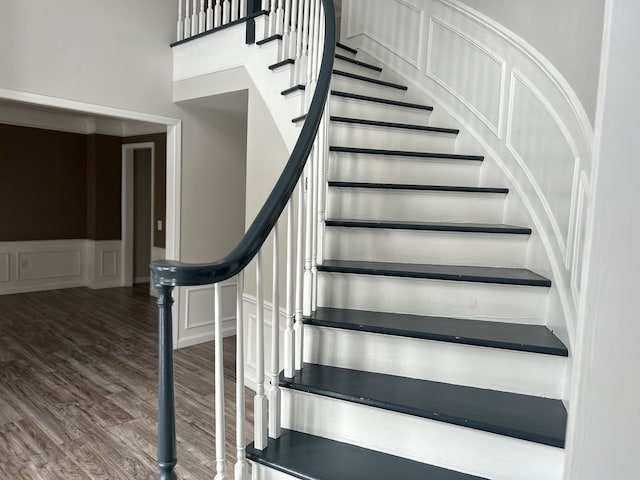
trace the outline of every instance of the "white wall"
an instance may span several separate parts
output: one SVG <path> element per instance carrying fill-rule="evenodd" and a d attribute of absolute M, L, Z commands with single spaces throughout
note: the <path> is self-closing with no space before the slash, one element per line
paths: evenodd
<path fill-rule="evenodd" d="M 602 33 L 602 23 L 604 0 L 537 0 L 533 1 L 495 0 L 459 0 L 497 21 L 520 36 L 547 57 L 569 82 L 582 102 L 592 122 L 595 114 Z"/>
<path fill-rule="evenodd" d="M 181 258 L 188 261 L 204 261 L 220 257 L 232 247 L 244 230 L 244 190 L 234 187 L 244 183 L 244 157 L 238 159 L 238 144 L 243 141 L 244 132 L 237 132 L 224 118 L 174 104 L 172 100 L 172 54 L 169 44 L 174 41 L 177 3 L 173 1 L 140 0 L 135 2 L 116 0 L 106 2 L 71 0 L 51 2 L 18 2 L 11 0 L 0 0 L 0 88 L 34 93 L 151 114 L 183 119 L 182 164 L 183 192 L 182 203 Z"/>
<path fill-rule="evenodd" d="M 637 33 L 637 21 L 640 17 L 640 4 L 635 0 L 608 0 L 603 51 L 603 71 L 596 126 L 594 209 L 589 231 L 591 246 L 588 264 L 588 276 L 582 311 L 583 320 L 578 349 L 578 377 L 570 419 L 567 479 L 576 480 L 626 479 L 637 478 L 640 471 L 638 448 L 640 444 L 640 384 L 638 380 L 640 324 L 638 320 L 638 284 L 637 273 L 640 269 L 638 208 L 640 199 L 637 183 L 640 178 L 640 165 L 637 161 L 637 153 L 640 149 L 640 138 L 637 133 L 637 112 L 640 107 L 640 95 L 637 87 L 640 81 L 640 37 Z"/>

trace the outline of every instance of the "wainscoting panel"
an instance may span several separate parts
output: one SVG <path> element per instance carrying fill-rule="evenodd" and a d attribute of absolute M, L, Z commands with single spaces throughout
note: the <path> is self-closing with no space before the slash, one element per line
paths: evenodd
<path fill-rule="evenodd" d="M 363 33 L 373 41 L 404 59 L 408 63 L 419 69 L 423 40 L 424 12 L 420 4 L 403 0 L 352 0 L 349 4 L 350 11 L 358 14 L 349 15 L 348 32 L 356 32 Z M 388 26 L 390 25 L 402 26 L 403 35 L 397 35 L 397 30 Z"/>
<path fill-rule="evenodd" d="M 86 240 L 86 285 L 93 289 L 104 288 L 110 288 L 120 286 L 124 284 L 121 259 L 123 246 L 121 240 L 105 241 L 100 241 Z"/>
<path fill-rule="evenodd" d="M 17 262 L 17 278 L 19 281 L 30 280 L 47 280 L 57 278 L 69 278 L 81 276 L 82 256 L 82 248 L 81 247 L 71 250 L 48 250 L 37 252 L 19 251 L 16 256 Z"/>
<path fill-rule="evenodd" d="M 184 287 L 179 289 L 181 314 L 178 331 L 177 346 L 181 348 L 213 340 L 215 337 L 214 332 L 215 326 L 214 313 L 215 303 L 214 286 L 209 284 L 204 286 Z M 235 277 L 221 284 L 221 305 L 223 336 L 226 337 L 235 334 L 236 305 L 236 295 L 237 283 Z"/>
<path fill-rule="evenodd" d="M 506 66 L 504 61 L 476 41 L 437 19 L 430 19 L 426 74 L 459 99 L 485 123 L 496 136 L 500 137 L 502 103 Z"/>
<path fill-rule="evenodd" d="M 9 282 L 10 278 L 10 253 L 0 253 L 0 282 Z"/>

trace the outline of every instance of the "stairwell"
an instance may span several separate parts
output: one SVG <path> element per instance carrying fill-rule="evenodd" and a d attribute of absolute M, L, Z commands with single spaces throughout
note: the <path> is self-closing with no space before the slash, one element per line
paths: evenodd
<path fill-rule="evenodd" d="M 264 363 L 257 364 L 256 431 L 267 430 L 267 395 L 272 419 L 274 404 L 281 418 L 276 427 L 269 426 L 269 439 L 246 447 L 255 480 L 295 478 L 321 480 L 383 479 L 387 478 L 445 480 L 481 478 L 496 480 L 561 480 L 563 473 L 567 412 L 563 401 L 568 348 L 546 325 L 547 303 L 552 280 L 525 268 L 533 226 L 504 224 L 506 200 L 514 194 L 505 184 L 484 184 L 482 173 L 485 156 L 479 151 L 462 151 L 468 143 L 457 141 L 462 128 L 449 121 L 439 125 L 438 107 L 428 103 L 373 58 L 338 42 L 334 61 L 327 127 L 327 161 L 317 207 L 324 212 L 313 265 L 315 288 L 310 310 L 296 320 L 296 340 L 304 343 L 304 353 L 292 375 L 281 372 L 278 380 L 264 386 Z M 265 68 L 291 83 L 281 91 L 282 101 L 306 92 L 282 34 L 261 38 L 253 48 L 275 48 L 283 58 Z M 289 119 L 295 128 L 305 124 L 306 114 Z M 242 467 L 235 479 L 247 478 Z M 256 335 L 259 345 L 265 332 Z"/>

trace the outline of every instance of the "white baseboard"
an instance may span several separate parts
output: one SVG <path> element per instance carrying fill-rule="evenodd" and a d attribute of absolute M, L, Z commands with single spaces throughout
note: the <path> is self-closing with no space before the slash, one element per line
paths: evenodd
<path fill-rule="evenodd" d="M 85 286 L 92 288 L 107 288 L 121 285 L 120 259 L 121 251 L 121 241 L 96 241 L 85 239 L 29 241 L 11 242 L 0 242 L 0 295 Z"/>

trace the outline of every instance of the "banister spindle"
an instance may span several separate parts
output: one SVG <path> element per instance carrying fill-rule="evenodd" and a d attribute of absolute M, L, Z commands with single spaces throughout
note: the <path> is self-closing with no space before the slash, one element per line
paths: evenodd
<path fill-rule="evenodd" d="M 177 476 L 174 470 L 177 462 L 175 414 L 172 327 L 173 329 L 172 310 L 173 301 L 172 294 L 173 287 L 167 286 L 156 286 L 159 294 L 157 302 L 159 309 L 159 326 L 158 387 L 158 464 L 160 472 L 157 480 L 176 480 Z"/>
<path fill-rule="evenodd" d="M 244 348 L 244 334 L 243 301 L 244 279 L 244 273 L 242 270 L 237 277 L 236 314 L 236 453 L 236 462 L 234 470 L 235 480 L 248 480 L 249 475 L 248 468 L 248 463 L 246 459 L 245 440 L 245 396 L 244 367 L 245 363 Z"/>
<path fill-rule="evenodd" d="M 198 32 L 199 34 L 198 27 L 199 17 L 198 12 L 198 8 L 197 6 L 198 0 L 193 0 L 192 4 L 193 6 L 191 18 L 191 34 L 195 36 Z"/>
<path fill-rule="evenodd" d="M 316 145 L 312 148 L 311 155 L 306 166 L 306 175 L 305 210 L 305 233 L 304 266 L 303 289 L 303 315 L 307 316 L 311 315 L 312 272 L 312 253 L 313 217 L 313 194 L 314 174 L 313 163 L 312 159 L 317 149 Z"/>
<path fill-rule="evenodd" d="M 279 338 L 280 333 L 279 322 L 280 311 L 279 304 L 279 249 L 278 224 L 276 223 L 273 230 L 273 250 L 272 301 L 271 364 L 269 403 L 269 437 L 274 438 L 279 438 L 281 433 L 280 411 L 281 397 L 281 393 L 279 385 L 279 373 L 280 369 L 279 360 L 280 345 Z"/>
<path fill-rule="evenodd" d="M 215 357 L 214 361 L 215 379 L 215 386 L 214 399 L 215 403 L 216 457 L 216 474 L 213 480 L 226 480 L 226 446 L 225 423 L 224 371 L 223 348 L 222 322 L 221 313 L 222 306 L 221 295 L 221 286 L 219 282 L 214 285 L 215 299 L 214 315 L 215 325 L 215 337 L 214 341 L 215 347 Z"/>
<path fill-rule="evenodd" d="M 278 0 L 269 0 L 269 5 L 268 12 L 269 10 L 268 19 L 268 35 L 270 36 L 276 34 L 276 5 Z"/>
<path fill-rule="evenodd" d="M 222 14 L 223 19 L 222 21 L 223 25 L 225 25 L 229 23 L 231 19 L 231 5 L 229 1 L 230 0 L 224 0 L 222 9 L 223 15 Z"/>
<path fill-rule="evenodd" d="M 256 296 L 256 379 L 257 383 L 256 394 L 254 398 L 254 445 L 257 450 L 262 450 L 266 448 L 267 444 L 267 429 L 268 425 L 267 398 L 265 394 L 264 335 L 264 310 L 263 287 L 262 256 L 261 250 L 256 254 L 256 287 L 257 291 Z"/>
<path fill-rule="evenodd" d="M 284 0 L 278 0 L 278 5 L 276 10 L 275 21 L 276 28 L 275 29 L 275 33 L 278 34 L 283 35 L 284 31 Z"/>
<path fill-rule="evenodd" d="M 284 335 L 284 376 L 291 379 L 294 375 L 295 369 L 295 358 L 294 321 L 294 296 L 295 266 L 293 236 L 293 222 L 294 218 L 293 205 L 293 197 L 289 199 L 287 210 L 287 227 L 286 250 L 286 323 Z"/>
<path fill-rule="evenodd" d="M 316 21 L 315 23 L 316 15 L 315 7 L 318 0 L 310 0 L 309 11 L 308 50 L 307 62 L 308 62 L 306 71 L 307 73 L 306 84 L 311 86 L 315 81 L 315 74 L 314 70 L 316 47 Z M 310 94 L 308 102 L 310 105 L 311 99 Z"/>
<path fill-rule="evenodd" d="M 213 28 L 214 24 L 214 16 L 213 1 L 215 0 L 207 0 L 206 24 L 206 30 L 210 30 Z"/>
<path fill-rule="evenodd" d="M 295 370 L 301 370 L 303 361 L 303 343 L 304 339 L 303 324 L 303 298 L 304 294 L 303 290 L 304 284 L 303 280 L 304 272 L 304 188 L 304 173 L 300 178 L 298 190 L 297 231 L 296 242 L 296 262 L 295 266 L 296 274 L 295 297 L 295 323 L 294 327 L 295 331 Z"/>
<path fill-rule="evenodd" d="M 216 3 L 214 9 L 214 28 L 217 28 L 221 26 L 222 18 L 222 13 L 221 0 L 216 0 Z"/>
<path fill-rule="evenodd" d="M 190 0 L 185 0 L 185 15 L 183 23 L 184 25 L 184 37 L 185 39 L 190 37 L 191 35 L 191 19 L 190 4 Z M 198 0 L 193 0 L 193 2 L 197 1 Z"/>
<path fill-rule="evenodd" d="M 232 0 L 231 3 L 231 21 L 233 21 L 238 20 L 239 16 L 239 2 L 244 4 L 244 0 Z"/>
<path fill-rule="evenodd" d="M 205 31 L 206 25 L 206 17 L 205 0 L 200 0 L 200 9 L 198 17 L 198 33 L 201 33 Z"/>
<path fill-rule="evenodd" d="M 310 11 L 310 0 L 304 0 L 303 7 L 302 36 L 302 49 L 300 65 L 301 69 L 299 78 L 301 83 L 306 83 L 306 73 L 308 69 L 308 61 L 309 29 L 310 25 L 309 21 Z"/>
<path fill-rule="evenodd" d="M 251 0 L 239 0 L 239 18 L 243 18 L 247 16 L 247 2 Z"/>
<path fill-rule="evenodd" d="M 326 182 L 328 171 L 328 119 L 330 118 L 329 101 L 327 101 L 325 112 L 323 116 L 319 130 L 319 135 L 321 135 L 320 147 L 321 149 L 319 169 L 318 188 L 318 206 L 317 229 L 317 263 L 322 265 L 324 258 L 324 242 L 325 220 L 326 196 L 327 182 Z M 316 300 L 315 307 L 317 307 L 317 282 L 316 285 Z"/>
<path fill-rule="evenodd" d="M 177 33 L 176 40 L 179 41 L 183 39 L 184 38 L 184 34 L 183 11 L 182 12 L 183 5 L 183 0 L 178 0 L 178 12 L 177 29 Z"/>
<path fill-rule="evenodd" d="M 318 132 L 316 142 L 312 158 L 308 159 L 312 162 L 313 176 L 313 182 L 311 188 L 311 199 L 312 203 L 311 214 L 311 272 L 312 276 L 310 298 L 311 296 L 310 312 L 316 311 L 317 299 L 316 301 L 317 289 L 317 278 L 318 274 L 317 263 L 317 221 L 318 201 L 319 169 L 321 146 L 320 142 L 321 138 Z"/>
<path fill-rule="evenodd" d="M 297 44 L 299 36 L 297 31 L 298 19 L 298 10 L 299 0 L 291 0 L 291 13 L 290 19 L 291 29 L 289 41 L 289 58 L 296 59 L 297 57 Z"/>

